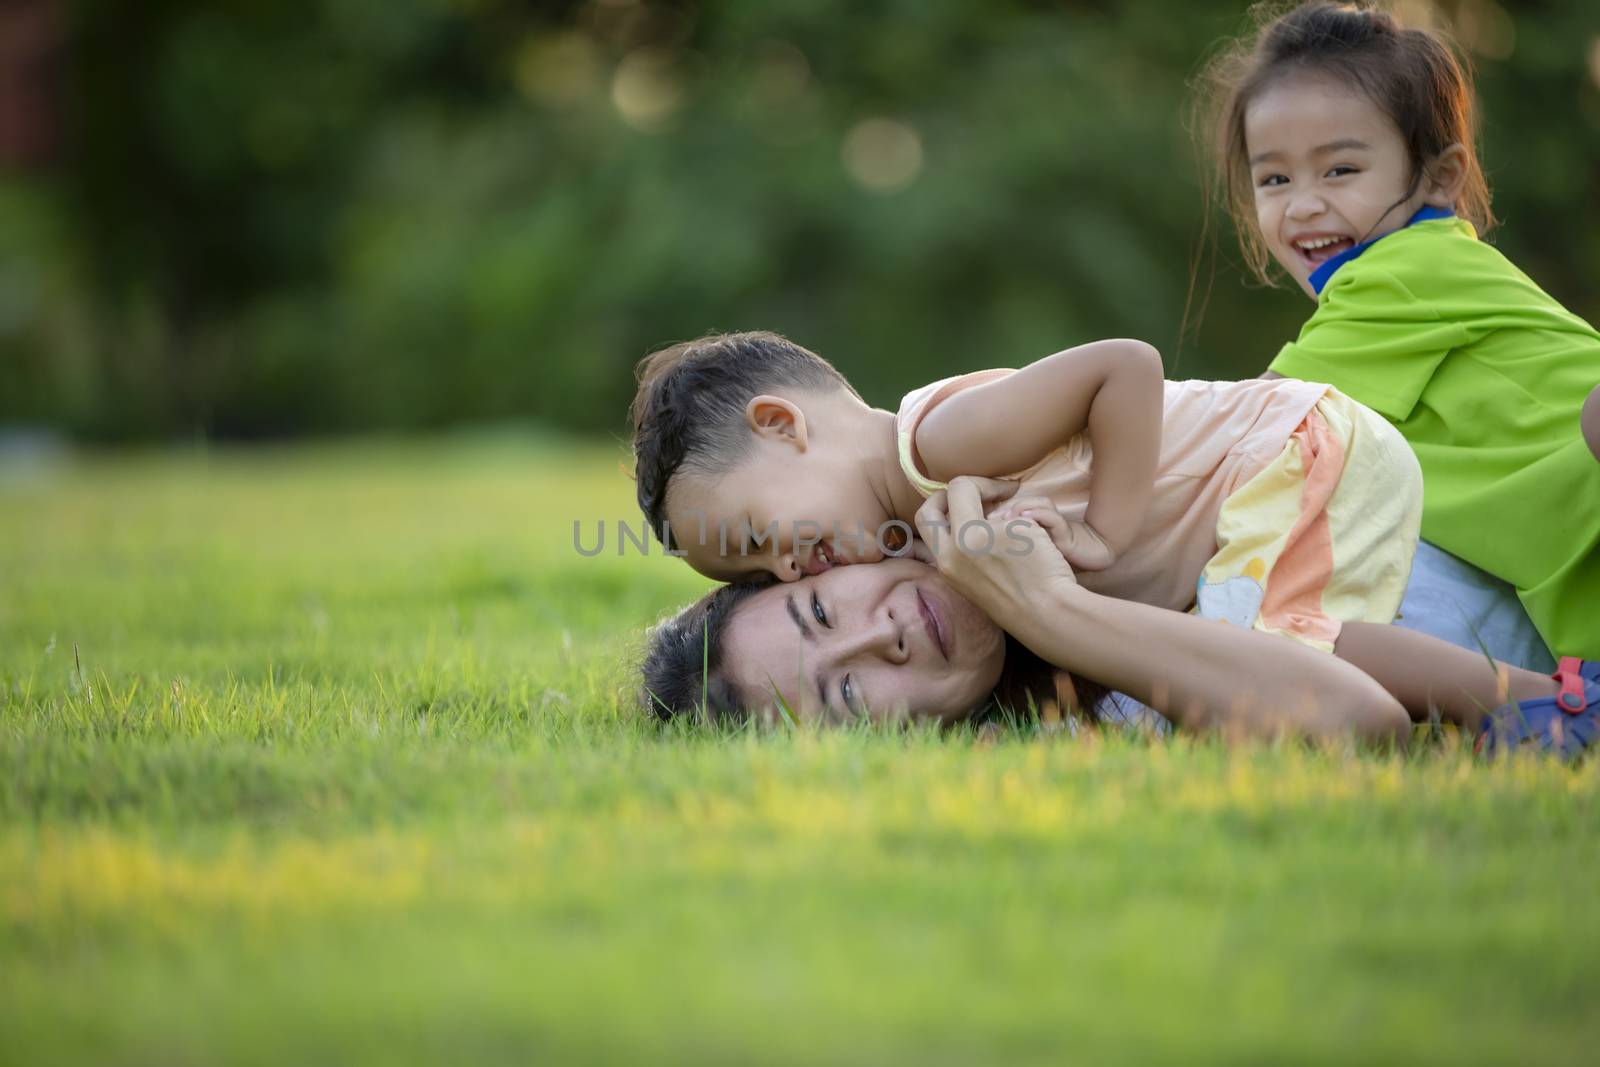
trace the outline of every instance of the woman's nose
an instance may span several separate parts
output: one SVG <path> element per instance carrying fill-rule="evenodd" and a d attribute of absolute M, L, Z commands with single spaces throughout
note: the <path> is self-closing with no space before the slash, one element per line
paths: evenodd
<path fill-rule="evenodd" d="M 841 659 L 872 657 L 897 665 L 907 662 L 910 654 L 905 624 L 886 608 L 873 616 L 852 632 L 844 632 L 839 635 L 838 650 Z"/>

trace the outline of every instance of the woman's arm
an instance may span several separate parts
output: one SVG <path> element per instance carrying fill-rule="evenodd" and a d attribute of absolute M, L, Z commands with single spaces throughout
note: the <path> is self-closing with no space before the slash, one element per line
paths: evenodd
<path fill-rule="evenodd" d="M 987 554 L 965 554 L 941 528 L 985 521 L 979 482 L 959 478 L 947 492 L 931 497 L 916 517 L 946 579 L 1037 655 L 1055 665 L 1125 693 L 1158 710 L 1184 729 L 1218 731 L 1230 736 L 1267 737 L 1289 734 L 1322 737 L 1352 734 L 1404 743 L 1412 729 L 1407 713 L 1380 685 L 1353 665 L 1284 638 L 1142 604 L 1099 596 L 1079 586 L 1047 535 L 1035 524 L 1015 519 L 996 532 L 995 549 Z"/>
<path fill-rule="evenodd" d="M 1290 733 L 1319 737 L 1349 734 L 1402 742 L 1412 731 L 1407 712 L 1377 682 L 1347 662 L 1285 638 L 1161 608 L 1100 596 L 1073 584 L 1050 588 L 1034 599 L 1015 629 L 1005 628 L 1044 660 L 1131 696 L 1189 730 L 1214 730 L 1230 735 L 1257 737 Z"/>
<path fill-rule="evenodd" d="M 1108 340 L 1088 344 L 1051 355 L 1005 377 L 956 393 L 929 412 L 916 429 L 915 445 L 925 471 L 938 482 L 964 475 L 998 477 L 1028 468 L 1078 434 L 1087 431 L 1093 451 L 1090 497 L 1083 524 L 1089 537 L 1076 539 L 1072 561 L 1082 569 L 1104 569 L 1126 550 L 1138 531 L 1151 497 L 1159 458 L 1164 404 L 1164 373 L 1158 351 L 1137 340 Z"/>

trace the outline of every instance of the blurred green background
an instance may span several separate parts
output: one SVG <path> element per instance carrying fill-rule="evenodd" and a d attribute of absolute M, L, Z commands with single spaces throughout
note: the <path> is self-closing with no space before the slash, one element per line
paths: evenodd
<path fill-rule="evenodd" d="M 1247 287 L 1225 223 L 1214 262 L 1203 254 L 1199 168 L 1185 120 L 1187 84 L 1217 42 L 1249 25 L 1241 0 L 1002 2 L 796 0 L 775 4 L 618 0 L 533 4 L 496 0 L 352 0 L 300 5 L 267 0 L 0 1 L 0 424 L 49 425 L 90 440 L 232 439 L 436 427 L 474 420 L 534 420 L 578 432 L 623 434 L 632 363 L 655 346 L 712 329 L 775 328 L 833 358 L 875 402 L 891 406 L 908 386 L 971 366 L 1018 363 L 1093 336 L 1134 335 L 1158 344 L 1175 376 L 1253 375 L 1310 310 L 1299 293 Z M 1600 243 L 1600 144 L 1600 7 L 1592 1 L 1413 0 L 1407 15 L 1453 29 L 1476 63 L 1485 117 L 1483 150 L 1504 224 L 1499 245 L 1556 296 L 1590 320 L 1600 319 Z M 1197 329 L 1182 331 L 1192 275 L 1210 305 Z"/>

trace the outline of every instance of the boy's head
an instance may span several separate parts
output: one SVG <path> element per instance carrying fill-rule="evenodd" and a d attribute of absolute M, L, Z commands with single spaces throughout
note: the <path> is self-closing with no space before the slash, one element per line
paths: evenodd
<path fill-rule="evenodd" d="M 772 332 L 711 335 L 647 355 L 638 368 L 639 387 L 631 407 L 638 502 L 652 529 L 702 574 L 727 581 L 766 571 L 788 581 L 838 562 L 882 559 L 874 536 L 890 518 L 886 505 L 878 500 L 863 469 L 870 451 L 847 431 L 851 412 L 868 410 L 858 394 L 826 360 Z"/>

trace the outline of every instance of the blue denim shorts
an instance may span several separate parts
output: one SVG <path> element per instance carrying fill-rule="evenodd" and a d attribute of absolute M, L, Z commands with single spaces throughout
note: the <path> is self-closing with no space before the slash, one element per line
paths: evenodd
<path fill-rule="evenodd" d="M 1475 651 L 1485 651 L 1497 660 L 1542 673 L 1551 673 L 1556 661 L 1533 625 L 1512 586 L 1424 541 L 1419 543 L 1395 625 L 1422 632 Z"/>

